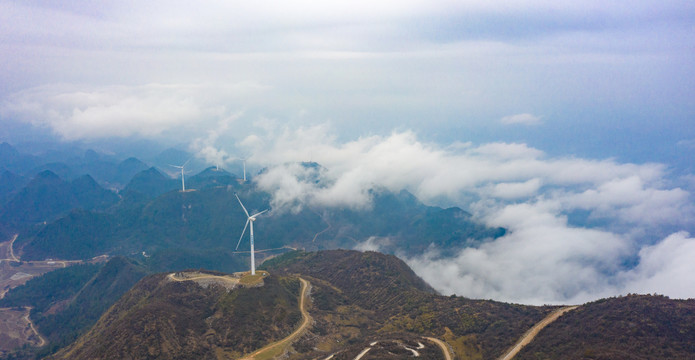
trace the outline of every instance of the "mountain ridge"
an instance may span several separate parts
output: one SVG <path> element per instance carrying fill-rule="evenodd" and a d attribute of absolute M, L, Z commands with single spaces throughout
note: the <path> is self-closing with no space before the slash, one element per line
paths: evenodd
<path fill-rule="evenodd" d="M 287 336 L 301 319 L 298 304 L 300 277 L 311 283 L 309 313 L 313 320 L 306 333 L 294 340 L 283 357 L 290 360 L 325 358 L 352 360 L 367 348 L 371 349 L 365 359 L 400 359 L 409 354 L 408 345 L 412 348 L 425 344 L 419 351 L 430 359 L 444 359 L 441 350 L 427 338 L 439 339 L 452 349 L 457 359 L 483 359 L 500 357 L 525 333 L 558 307 L 552 306 L 532 306 L 439 295 L 396 256 L 368 251 L 326 250 L 315 252 L 293 251 L 268 260 L 260 267 L 270 272 L 263 286 L 231 290 L 205 281 L 171 282 L 169 276 L 190 272 L 225 277 L 225 273 L 187 270 L 155 274 L 143 278 L 106 311 L 91 329 L 54 355 L 51 359 L 96 359 L 129 358 L 136 359 L 239 358 Z M 646 295 L 629 295 L 584 304 L 563 315 L 543 331 L 516 356 L 520 359 L 553 358 L 584 359 L 636 359 L 625 354 L 649 353 L 654 358 L 688 359 L 695 355 L 695 300 L 671 300 L 665 297 Z M 92 280 L 71 299 L 94 297 L 87 290 L 101 288 Z M 111 268 L 127 268 L 133 264 L 130 260 L 114 258 Z M 110 273 L 105 266 L 99 273 Z M 45 325 L 37 321 L 40 330 Z"/>

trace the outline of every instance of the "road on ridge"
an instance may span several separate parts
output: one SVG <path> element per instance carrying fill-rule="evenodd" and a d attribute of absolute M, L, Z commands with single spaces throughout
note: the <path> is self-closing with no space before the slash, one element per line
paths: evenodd
<path fill-rule="evenodd" d="M 174 273 L 170 273 L 168 276 L 169 279 L 177 282 L 192 281 L 203 279 L 216 279 L 221 280 L 235 284 L 239 284 L 239 279 L 233 278 L 226 276 L 203 274 L 186 278 L 177 278 Z"/>
<path fill-rule="evenodd" d="M 497 359 L 500 360 L 509 360 L 513 359 L 516 354 L 525 346 L 529 344 L 542 329 L 550 324 L 556 320 L 561 316 L 567 312 L 575 309 L 579 306 L 567 306 L 554 311 L 539 322 L 530 329 L 509 351 L 502 356 Z"/>
<path fill-rule="evenodd" d="M 302 278 L 299 279 L 301 283 L 299 308 L 303 318 L 301 325 L 292 333 L 284 339 L 268 345 L 243 358 L 242 360 L 251 360 L 257 357 L 268 358 L 272 358 L 281 354 L 287 346 L 299 338 L 312 322 L 312 318 L 306 309 L 307 305 L 309 289 L 311 284 Z"/>

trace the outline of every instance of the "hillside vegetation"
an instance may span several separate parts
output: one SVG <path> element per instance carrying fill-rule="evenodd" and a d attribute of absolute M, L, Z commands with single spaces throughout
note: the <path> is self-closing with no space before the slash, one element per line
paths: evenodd
<path fill-rule="evenodd" d="M 524 360 L 547 359 L 594 359 L 598 360 L 667 359 L 695 359 L 695 300 L 671 300 L 664 296 L 630 295 L 616 298 L 604 299 L 586 304 L 577 309 L 566 314 L 549 326 L 527 347 L 519 353 L 517 359 Z"/>
<path fill-rule="evenodd" d="M 88 332 L 51 357 L 57 359 L 192 359 L 238 358 L 286 336 L 297 326 L 301 318 L 298 306 L 299 276 L 311 282 L 309 312 L 314 320 L 306 333 L 293 344 L 287 356 L 291 359 L 307 359 L 334 355 L 336 359 L 352 359 L 367 345 L 376 340 L 384 342 L 370 356 L 406 350 L 397 344 L 408 343 L 415 347 L 423 341 L 429 345 L 420 351 L 434 359 L 441 358 L 441 353 L 435 345 L 424 340 L 422 336 L 432 336 L 447 341 L 458 354 L 467 354 L 479 358 L 497 356 L 537 321 L 544 317 L 550 309 L 452 297 L 438 295 L 405 264 L 394 256 L 371 252 L 334 250 L 313 253 L 293 252 L 274 258 L 265 264 L 271 275 L 265 278 L 263 287 L 229 289 L 220 286 L 199 284 L 193 281 L 169 281 L 166 273 L 145 277 L 113 305 Z M 98 298 L 91 289 L 104 289 L 93 284 L 102 276 L 93 276 L 89 286 L 71 286 L 71 299 Z M 42 332 L 54 317 L 44 316 L 36 320 Z M 62 313 L 84 318 L 70 312 L 68 304 Z M 114 265 L 127 266 L 128 261 L 118 260 Z M 111 272 L 104 267 L 98 274 Z M 85 303 L 85 309 L 96 308 Z M 66 324 L 71 324 L 70 319 L 63 318 Z M 41 354 L 51 353 L 46 348 Z"/>
<path fill-rule="evenodd" d="M 363 252 L 340 250 L 313 252 L 292 252 L 266 262 L 263 267 L 272 272 L 286 274 L 301 274 L 312 280 L 314 305 L 312 316 L 317 320 L 313 331 L 317 338 L 307 341 L 306 347 L 328 348 L 337 351 L 328 339 L 339 338 L 342 344 L 362 344 L 368 339 L 402 333 L 407 336 L 432 336 L 447 340 L 458 353 L 486 359 L 498 356 L 529 328 L 551 311 L 552 307 L 537 307 L 438 295 L 403 262 L 394 256 L 373 252 Z"/>
<path fill-rule="evenodd" d="M 216 359 L 219 355 L 228 358 L 237 358 L 289 334 L 301 318 L 298 306 L 299 284 L 298 279 L 269 276 L 262 287 L 240 288 L 231 291 L 219 286 L 202 286 L 192 281 L 180 282 L 168 281 L 164 273 L 147 277 L 140 282 L 110 309 L 89 332 L 72 345 L 56 354 L 52 359 Z"/>

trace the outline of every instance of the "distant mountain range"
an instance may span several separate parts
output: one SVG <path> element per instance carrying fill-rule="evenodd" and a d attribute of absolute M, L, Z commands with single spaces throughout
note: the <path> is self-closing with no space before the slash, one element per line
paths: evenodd
<path fill-rule="evenodd" d="M 245 222 L 245 217 L 235 198 L 235 192 L 253 209 L 266 209 L 270 207 L 270 194 L 257 190 L 253 182 L 243 182 L 239 177 L 224 170 L 210 167 L 186 178 L 188 192 L 182 193 L 180 180 L 167 176 L 153 166 L 132 174 L 146 165 L 133 157 L 117 163 L 106 161 L 96 153 L 88 151 L 81 164 L 100 164 L 98 174 L 114 182 L 129 178 L 128 182 L 117 193 L 102 186 L 89 174 L 66 181 L 51 170 L 43 170 L 28 181 L 22 176 L 6 171 L 3 176 L 8 179 L 4 194 L 8 199 L 0 208 L 0 227 L 14 230 L 21 235 L 15 245 L 23 259 L 40 260 L 48 258 L 73 259 L 87 259 L 104 254 L 116 255 L 151 254 L 170 249 L 200 253 L 204 249 L 233 249 Z M 373 207 L 366 209 L 350 209 L 327 207 L 306 207 L 298 212 L 271 212 L 257 223 L 257 249 L 301 248 L 308 250 L 353 248 L 370 238 L 375 239 L 382 250 L 389 253 L 401 252 L 409 255 L 421 253 L 432 244 L 453 250 L 478 245 L 487 240 L 504 235 L 505 229 L 488 228 L 472 219 L 470 214 L 458 208 L 445 209 L 424 205 L 408 192 L 395 193 L 374 188 L 371 192 Z M 184 155 L 179 151 L 168 151 L 165 158 L 179 158 Z M 240 250 L 248 250 L 248 242 L 241 242 Z M 319 164 L 305 163 L 308 168 L 320 168 Z"/>
<path fill-rule="evenodd" d="M 10 200 L 6 202 L 0 211 L 0 217 L 4 222 L 18 226 L 28 225 L 44 221 L 52 221 L 74 208 L 79 208 L 87 210 L 103 210 L 115 204 L 118 200 L 118 195 L 99 186 L 90 175 L 81 176 L 70 182 L 65 181 L 52 172 L 47 170 L 40 173 L 23 188 L 16 193 Z"/>
<path fill-rule="evenodd" d="M 150 253 L 169 248 L 234 248 L 246 218 L 233 195 L 237 193 L 254 209 L 269 208 L 269 195 L 258 191 L 250 184 L 241 185 L 230 175 L 209 176 L 210 169 L 190 178 L 189 183 L 199 189 L 184 193 L 177 191 L 177 184 L 151 168 L 135 176 L 120 194 L 120 200 L 115 194 L 96 187 L 94 182 L 81 178 L 69 184 L 49 173 L 42 173 L 40 180 L 33 181 L 3 208 L 2 219 L 11 224 L 27 224 L 45 220 L 51 221 L 38 230 L 21 236 L 17 243 L 23 258 L 38 260 L 47 258 L 84 259 L 104 254 L 125 255 L 145 251 Z M 504 235 L 504 229 L 488 228 L 472 220 L 470 215 L 458 208 L 443 209 L 423 205 L 407 192 L 397 194 L 384 191 L 373 193 L 374 205 L 372 209 L 361 210 L 322 208 L 307 208 L 298 213 L 272 213 L 257 222 L 257 249 L 289 247 L 312 250 L 338 248 L 351 248 L 372 236 L 389 239 L 381 245 L 386 252 L 402 251 L 407 254 L 422 252 L 431 244 L 453 248 L 475 246 L 488 239 Z M 247 242 L 242 242 L 241 250 L 249 249 Z M 80 208 L 67 213 L 70 208 Z"/>

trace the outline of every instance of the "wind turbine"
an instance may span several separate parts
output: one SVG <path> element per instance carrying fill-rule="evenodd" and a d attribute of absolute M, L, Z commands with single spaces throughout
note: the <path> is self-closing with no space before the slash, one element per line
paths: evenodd
<path fill-rule="evenodd" d="M 180 166 L 174 165 L 170 165 L 170 166 L 181 169 L 182 190 L 182 192 L 185 192 L 185 187 L 184 172 L 184 168 L 186 165 L 190 160 L 189 158 L 184 164 Z"/>
<path fill-rule="evenodd" d="M 256 217 L 268 211 L 267 209 L 257 213 L 253 215 L 249 215 L 248 211 L 246 209 L 236 193 L 235 192 L 235 196 L 239 202 L 247 217 L 247 221 L 241 235 L 237 245 L 236 250 L 238 250 L 239 245 L 244 235 L 246 229 L 250 222 L 250 241 L 251 263 L 251 275 L 255 275 L 255 261 L 254 246 L 253 223 L 256 219 Z"/>

